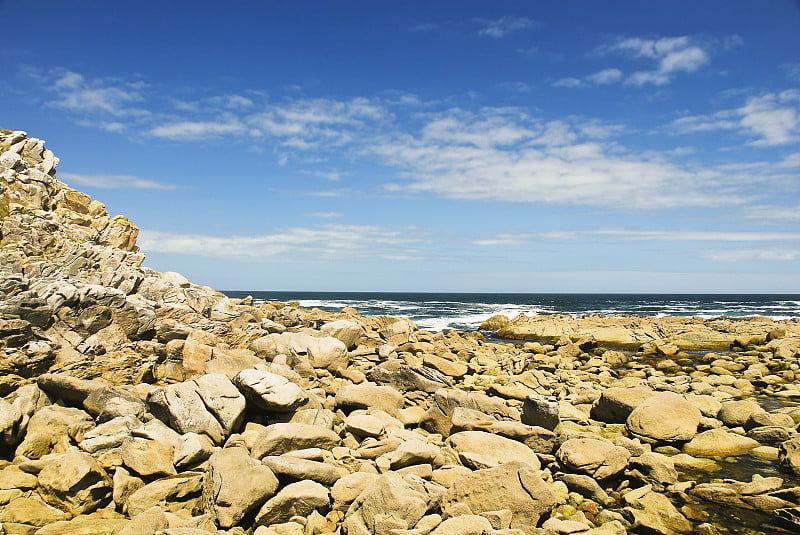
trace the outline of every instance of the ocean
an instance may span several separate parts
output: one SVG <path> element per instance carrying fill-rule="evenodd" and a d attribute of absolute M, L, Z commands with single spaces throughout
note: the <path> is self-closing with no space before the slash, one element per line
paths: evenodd
<path fill-rule="evenodd" d="M 365 316 L 387 315 L 408 317 L 422 329 L 434 331 L 459 330 L 476 332 L 481 322 L 493 315 L 502 314 L 512 318 L 520 314 L 532 315 L 543 314 L 566 314 L 578 316 L 592 314 L 625 314 L 655 316 L 698 316 L 708 318 L 723 316 L 737 317 L 764 316 L 776 319 L 800 318 L 800 294 L 624 294 L 530 293 L 414 293 L 242 291 L 225 291 L 229 297 L 244 297 L 250 295 L 257 301 L 299 302 L 300 306 L 334 312 L 350 306 Z"/>

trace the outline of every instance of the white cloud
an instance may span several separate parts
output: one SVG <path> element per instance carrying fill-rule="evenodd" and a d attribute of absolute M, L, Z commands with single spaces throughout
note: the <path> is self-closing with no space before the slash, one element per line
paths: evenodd
<path fill-rule="evenodd" d="M 597 72 L 587 76 L 585 79 L 589 82 L 596 85 L 605 85 L 615 83 L 621 80 L 623 72 L 615 68 L 609 68 Z"/>
<path fill-rule="evenodd" d="M 553 83 L 553 86 L 558 87 L 564 87 L 569 88 L 582 87 L 586 85 L 586 83 L 580 79 L 572 77 L 563 78 L 558 80 Z"/>
<path fill-rule="evenodd" d="M 210 121 L 183 121 L 165 124 L 155 127 L 150 130 L 150 134 L 156 137 L 178 140 L 196 140 L 219 137 L 229 135 L 239 135 L 248 131 L 244 125 L 235 120 L 233 121 L 216 122 Z"/>
<path fill-rule="evenodd" d="M 741 231 L 693 230 L 650 230 L 628 229 L 599 229 L 597 230 L 576 230 L 547 232 L 536 234 L 540 237 L 562 240 L 571 239 L 577 239 L 589 237 L 601 237 L 640 241 L 706 242 L 787 241 L 800 241 L 800 232 L 775 232 Z"/>
<path fill-rule="evenodd" d="M 708 250 L 703 253 L 704 258 L 712 261 L 719 262 L 765 261 L 780 261 L 784 262 L 793 261 L 800 259 L 800 249 L 775 248 L 777 249 L 742 249 L 720 250 Z"/>
<path fill-rule="evenodd" d="M 745 212 L 745 217 L 762 222 L 781 222 L 785 221 L 790 222 L 796 221 L 800 222 L 800 205 L 791 206 L 779 205 L 759 205 L 748 207 Z"/>
<path fill-rule="evenodd" d="M 60 73 L 49 88 L 57 97 L 48 104 L 82 114 L 97 114 L 120 117 L 148 114 L 147 112 L 132 105 L 133 103 L 143 100 L 140 90 L 142 84 L 121 82 L 113 79 L 87 79 L 78 73 L 68 71 Z"/>
<path fill-rule="evenodd" d="M 328 219 L 339 218 L 343 215 L 337 212 L 315 212 L 308 215 L 311 217 L 321 218 Z"/>
<path fill-rule="evenodd" d="M 789 144 L 800 140 L 800 90 L 788 90 L 778 93 L 771 93 L 749 98 L 743 106 L 734 109 L 724 110 L 708 115 L 695 115 L 683 117 L 674 121 L 672 125 L 678 132 L 687 133 L 720 130 L 738 130 L 745 135 L 757 138 L 752 144 L 759 146 L 772 146 Z"/>
<path fill-rule="evenodd" d="M 495 20 L 480 20 L 482 27 L 478 30 L 478 35 L 499 39 L 516 32 L 536 27 L 540 24 L 528 17 L 521 17 L 505 16 Z"/>
<path fill-rule="evenodd" d="M 413 252 L 409 248 L 424 241 L 416 229 L 392 229 L 371 225 L 353 225 L 327 224 L 316 228 L 298 227 L 277 230 L 273 233 L 253 236 L 215 236 L 196 234 L 182 234 L 149 230 L 142 230 L 139 237 L 139 244 L 144 252 L 184 254 L 218 258 L 231 258 L 255 261 L 279 259 L 283 261 L 314 261 L 318 259 L 340 259 L 350 261 L 356 259 Z"/>
<path fill-rule="evenodd" d="M 124 188 L 139 189 L 158 189 L 162 190 L 175 189 L 177 186 L 171 184 L 153 181 L 129 175 L 107 174 L 82 174 L 66 172 L 58 172 L 58 178 L 68 184 L 108 189 L 120 189 Z"/>
<path fill-rule="evenodd" d="M 670 82 L 677 73 L 690 73 L 695 72 L 710 62 L 710 54 L 708 49 L 689 36 L 667 37 L 657 39 L 629 38 L 620 41 L 614 45 L 602 49 L 603 52 L 617 52 L 638 59 L 652 60 L 656 62 L 655 68 L 634 72 L 626 79 L 626 83 L 639 86 L 650 84 L 658 86 L 665 85 Z"/>
<path fill-rule="evenodd" d="M 736 204 L 744 200 L 716 188 L 720 174 L 714 170 L 684 168 L 656 155 L 645 155 L 626 152 L 619 145 L 602 143 L 588 138 L 580 126 L 560 121 L 542 121 L 528 116 L 521 110 L 486 108 L 477 113 L 454 110 L 433 116 L 417 137 L 409 134 L 386 138 L 371 149 L 388 162 L 405 170 L 409 183 L 386 185 L 391 192 L 430 193 L 456 199 L 606 206 L 625 211 L 682 206 Z"/>

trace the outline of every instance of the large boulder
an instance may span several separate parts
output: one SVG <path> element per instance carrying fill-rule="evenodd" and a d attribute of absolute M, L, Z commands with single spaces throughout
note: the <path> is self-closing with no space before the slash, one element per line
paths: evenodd
<path fill-rule="evenodd" d="M 697 432 L 701 417 L 700 411 L 682 396 L 672 392 L 659 392 L 649 397 L 630 413 L 626 422 L 627 429 L 634 436 L 649 442 L 675 442 L 691 440 Z"/>
<path fill-rule="evenodd" d="M 411 476 L 404 477 L 396 472 L 387 472 L 367 485 L 347 510 L 344 522 L 344 526 L 348 535 L 369 535 L 387 533 L 393 529 L 405 530 L 413 528 L 427 511 L 429 497 L 422 481 Z"/>
<path fill-rule="evenodd" d="M 253 369 L 247 369 L 240 372 L 234 377 L 233 382 L 245 396 L 249 400 L 257 407 L 266 411 L 283 412 L 290 412 L 308 399 L 307 395 L 301 387 L 283 376 L 265 371 Z"/>
<path fill-rule="evenodd" d="M 343 342 L 349 350 L 355 347 L 360 337 L 364 334 L 364 330 L 362 326 L 355 322 L 347 320 L 338 320 L 324 324 L 319 330 L 321 334 L 326 337 L 333 337 Z"/>
<path fill-rule="evenodd" d="M 690 441 L 683 446 L 683 452 L 691 456 L 708 457 L 722 457 L 742 455 L 755 448 L 761 445 L 756 440 L 721 429 L 711 429 L 698 434 Z"/>
<path fill-rule="evenodd" d="M 278 488 L 278 480 L 270 469 L 251 458 L 247 450 L 241 447 L 230 447 L 215 453 L 210 459 L 203 486 L 203 510 L 214 518 L 220 527 L 227 528 L 234 526 L 249 512 L 262 504 L 274 495 Z"/>
<path fill-rule="evenodd" d="M 91 512 L 111 501 L 111 480 L 98 462 L 89 454 L 81 452 L 72 452 L 63 455 L 48 463 L 40 472 L 38 476 L 38 492 L 46 502 L 73 515 L 77 515 Z"/>
<path fill-rule="evenodd" d="M 285 332 L 280 334 L 271 334 L 253 341 L 249 348 L 259 356 L 271 360 L 280 355 L 285 355 L 292 366 L 309 365 L 314 368 L 323 368 L 331 370 L 346 368 L 349 362 L 349 357 L 345 343 L 338 339 L 331 336 L 323 336 L 319 337 L 304 333 Z"/>
<path fill-rule="evenodd" d="M 452 435 L 447 439 L 447 444 L 458 452 L 463 464 L 477 468 L 494 467 L 505 463 L 514 462 L 524 463 L 532 469 L 537 470 L 542 466 L 536 453 L 530 448 L 524 444 L 508 438 L 481 431 L 463 431 Z"/>
<path fill-rule="evenodd" d="M 557 502 L 556 495 L 547 483 L 540 477 L 539 472 L 525 463 L 511 462 L 494 468 L 479 470 L 454 482 L 452 487 L 441 496 L 441 510 L 446 514 L 450 511 L 460 511 L 465 504 L 473 514 L 507 509 L 512 513 L 511 528 L 517 528 L 529 534 L 536 533 L 536 527 L 541 517 L 551 512 Z"/>

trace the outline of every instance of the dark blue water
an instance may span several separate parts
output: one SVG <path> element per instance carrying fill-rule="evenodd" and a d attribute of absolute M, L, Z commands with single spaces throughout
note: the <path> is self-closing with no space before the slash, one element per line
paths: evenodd
<path fill-rule="evenodd" d="M 353 307 L 366 316 L 385 315 L 409 317 L 421 328 L 436 331 L 455 329 L 466 331 L 475 331 L 481 322 L 495 314 L 503 314 L 511 318 L 521 314 L 531 315 L 544 314 L 567 314 L 577 316 L 591 314 L 627 314 L 653 316 L 694 316 L 709 317 L 728 316 L 735 317 L 764 316 L 776 319 L 800 318 L 800 294 L 562 294 L 472 293 L 394 293 L 225 291 L 229 297 L 243 297 L 250 295 L 258 301 L 298 301 L 302 307 L 335 312 L 345 307 Z"/>

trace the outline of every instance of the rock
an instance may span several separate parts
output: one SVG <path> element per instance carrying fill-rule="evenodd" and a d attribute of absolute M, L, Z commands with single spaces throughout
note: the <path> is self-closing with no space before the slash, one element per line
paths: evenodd
<path fill-rule="evenodd" d="M 693 524 L 679 512 L 666 496 L 653 491 L 651 487 L 649 485 L 633 490 L 623 496 L 626 506 L 623 514 L 631 521 L 633 530 L 641 532 L 668 535 L 679 533 L 693 533 Z"/>
<path fill-rule="evenodd" d="M 778 463 L 783 469 L 796 475 L 800 475 L 800 437 L 796 437 L 782 443 L 779 447 L 778 459 Z"/>
<path fill-rule="evenodd" d="M 154 507 L 143 512 L 131 519 L 116 535 L 149 535 L 167 529 L 169 525 L 168 520 L 164 512 L 158 507 Z"/>
<path fill-rule="evenodd" d="M 336 393 L 335 400 L 335 404 L 337 408 L 348 409 L 371 409 L 382 410 L 390 414 L 396 414 L 398 410 L 402 408 L 405 401 L 402 394 L 393 388 L 388 386 L 380 386 L 373 383 L 363 383 L 354 385 L 348 385 L 342 388 Z"/>
<path fill-rule="evenodd" d="M 413 392 L 418 391 L 432 393 L 443 387 L 451 387 L 453 383 L 451 378 L 432 367 L 426 366 L 411 366 L 398 359 L 393 359 L 376 366 L 369 370 L 366 376 L 370 381 L 392 387 L 403 392 Z"/>
<path fill-rule="evenodd" d="M 332 485 L 344 475 L 348 473 L 347 470 L 337 468 L 329 464 L 306 459 L 294 458 L 287 456 L 267 456 L 262 459 L 261 463 L 271 469 L 274 474 L 280 478 L 285 477 L 294 480 L 312 480 L 328 486 Z"/>
<path fill-rule="evenodd" d="M 282 376 L 270 372 L 253 369 L 247 369 L 240 372 L 234 377 L 233 382 L 251 403 L 263 410 L 277 412 L 290 412 L 309 398 L 301 387 Z"/>
<path fill-rule="evenodd" d="M 278 423 L 266 427 L 256 439 L 251 452 L 255 458 L 259 459 L 266 455 L 280 455 L 291 451 L 310 448 L 319 448 L 329 450 L 339 445 L 341 441 L 338 435 L 329 429 L 316 425 L 289 423 Z"/>
<path fill-rule="evenodd" d="M 392 470 L 398 470 L 409 466 L 421 464 L 431 464 L 441 453 L 440 448 L 421 440 L 409 440 L 404 442 L 395 450 L 385 454 L 380 457 L 377 462 L 379 467 L 385 466 Z"/>
<path fill-rule="evenodd" d="M 720 420 L 727 426 L 732 428 L 735 427 L 744 426 L 753 415 L 762 413 L 766 413 L 757 402 L 750 400 L 741 400 L 737 401 L 731 401 L 723 403 L 716 417 Z"/>
<path fill-rule="evenodd" d="M 115 518 L 95 518 L 88 516 L 80 516 L 71 520 L 65 521 L 59 521 L 44 527 L 36 531 L 35 535 L 116 535 L 120 532 L 122 528 L 128 524 L 127 520 L 121 517 Z"/>
<path fill-rule="evenodd" d="M 525 464 L 534 470 L 538 470 L 541 466 L 539 459 L 535 452 L 524 444 L 507 438 L 480 431 L 466 431 L 453 434 L 447 439 L 447 444 L 457 451 L 465 464 L 483 467 L 492 467 L 511 462 L 517 462 Z"/>
<path fill-rule="evenodd" d="M 328 336 L 318 337 L 303 333 L 286 332 L 279 334 L 271 334 L 253 341 L 249 348 L 259 356 L 271 361 L 278 355 L 286 355 L 291 366 L 307 365 L 316 368 L 324 368 L 332 371 L 341 368 L 346 368 L 349 361 L 347 347 L 341 340 Z"/>
<path fill-rule="evenodd" d="M 511 528 L 520 529 L 528 534 L 533 534 L 540 518 L 551 511 L 556 506 L 556 497 L 549 485 L 542 480 L 537 471 L 525 463 L 511 462 L 494 468 L 479 470 L 455 482 L 451 488 L 441 496 L 441 510 L 445 512 L 466 505 L 473 514 L 506 509 L 512 512 Z"/>
<path fill-rule="evenodd" d="M 255 526 L 274 524 L 287 521 L 296 516 L 307 517 L 314 511 L 326 512 L 330 505 L 330 499 L 328 491 L 323 485 L 312 481 L 300 481 L 286 486 L 264 504 L 256 516 Z"/>
<path fill-rule="evenodd" d="M 176 476 L 160 479 L 143 486 L 131 494 L 125 502 L 123 510 L 128 516 L 133 517 L 155 506 L 159 506 L 162 510 L 173 512 L 183 509 L 191 509 L 199 505 L 203 483 L 203 475 L 190 472 L 185 472 Z"/>
<path fill-rule="evenodd" d="M 147 401 L 152 413 L 180 434 L 193 432 L 207 435 L 216 444 L 221 443 L 227 435 L 226 430 L 217 418 L 209 411 L 200 392 L 200 388 L 195 381 L 188 381 L 154 389 L 148 394 Z M 236 397 L 224 397 L 219 400 L 218 406 L 223 407 L 226 399 L 233 401 L 232 405 L 243 412 L 245 406 L 240 402 L 236 402 L 241 395 L 237 393 Z M 236 417 L 234 422 L 240 418 Z"/>
<path fill-rule="evenodd" d="M 687 441 L 692 439 L 696 433 L 701 416 L 700 411 L 680 395 L 670 392 L 658 392 L 649 397 L 629 414 L 626 424 L 628 430 L 632 435 L 647 441 L 662 441 L 666 442 Z"/>
<path fill-rule="evenodd" d="M 345 428 L 348 432 L 360 437 L 379 437 L 384 431 L 385 425 L 382 419 L 366 414 L 351 414 L 345 421 Z"/>
<path fill-rule="evenodd" d="M 509 407 L 501 401 L 482 393 L 472 392 L 466 392 L 454 389 L 438 389 L 434 395 L 434 402 L 426 413 L 421 423 L 422 427 L 430 432 L 448 436 L 451 431 L 453 413 L 458 406 L 479 411 L 497 419 L 519 420 L 520 416 L 518 411 Z"/>
<path fill-rule="evenodd" d="M 759 446 L 758 442 L 750 438 L 729 432 L 723 429 L 712 429 L 704 432 L 697 435 L 690 441 L 683 446 L 684 453 L 694 456 L 705 457 L 719 457 L 743 455 L 752 449 Z"/>
<path fill-rule="evenodd" d="M 173 462 L 174 466 L 179 468 L 190 467 L 206 460 L 214 453 L 214 446 L 210 439 L 205 435 L 201 435 L 196 433 L 187 433 L 180 436 L 180 439 L 174 447 Z"/>
<path fill-rule="evenodd" d="M 97 461 L 88 454 L 81 452 L 75 452 L 62 455 L 47 464 L 38 475 L 38 492 L 46 502 L 73 515 L 77 515 L 93 511 L 109 502 L 111 498 L 111 480 Z"/>
<path fill-rule="evenodd" d="M 93 392 L 107 386 L 103 383 L 98 381 L 81 379 L 62 374 L 43 374 L 38 377 L 37 382 L 38 386 L 54 399 L 62 399 L 70 401 L 82 402 Z"/>
<path fill-rule="evenodd" d="M 645 387 L 639 387 L 621 388 L 614 387 L 604 390 L 591 409 L 591 418 L 608 423 L 625 423 L 628 417 L 634 409 L 640 405 L 647 399 L 653 395 L 653 391 Z"/>
<path fill-rule="evenodd" d="M 494 529 L 490 521 L 486 517 L 475 515 L 463 515 L 450 518 L 438 525 L 431 533 L 431 535 L 481 535 L 492 532 Z"/>
<path fill-rule="evenodd" d="M 564 468 L 570 471 L 580 472 L 599 480 L 607 479 L 618 475 L 627 468 L 630 457 L 628 450 L 605 441 L 596 439 L 580 438 L 566 440 L 558 449 L 556 456 Z"/>
<path fill-rule="evenodd" d="M 246 400 L 230 379 L 226 375 L 209 373 L 193 380 L 197 392 L 201 398 L 206 408 L 215 418 L 219 422 L 225 436 L 229 436 L 230 434 L 239 430 L 243 422 L 246 408 Z"/>
<path fill-rule="evenodd" d="M 153 440 L 137 437 L 133 437 L 124 441 L 121 446 L 119 452 L 123 462 L 127 467 L 142 476 L 154 476 L 159 477 L 177 474 L 173 461 L 174 448 L 170 444 L 166 444 Z"/>
<path fill-rule="evenodd" d="M 0 523 L 22 524 L 39 527 L 54 523 L 67 518 L 68 514 L 45 503 L 38 499 L 26 497 L 20 497 L 11 501 L 0 509 Z"/>
<path fill-rule="evenodd" d="M 559 404 L 557 399 L 544 396 L 534 395 L 529 395 L 524 399 L 521 418 L 522 423 L 528 425 L 541 427 L 552 431 L 557 427 L 560 422 L 559 413 Z"/>
<path fill-rule="evenodd" d="M 69 407 L 63 407 L 55 405 L 51 405 L 43 408 L 34 414 L 29 421 L 27 432 L 23 441 L 16 449 L 16 455 L 26 457 L 30 459 L 38 459 L 49 453 L 61 453 L 67 450 L 72 441 L 71 434 L 90 429 L 95 426 L 89 415 L 83 411 Z"/>
<path fill-rule="evenodd" d="M 145 402 L 122 389 L 118 387 L 104 387 L 93 391 L 84 399 L 83 403 L 84 409 L 93 416 L 100 422 L 105 422 L 121 416 L 128 416 L 132 415 L 141 419 L 146 411 L 146 406 Z"/>
<path fill-rule="evenodd" d="M 373 480 L 358 496 L 348 508 L 343 525 L 348 535 L 371 535 L 377 533 L 386 533 L 391 529 L 412 529 L 425 514 L 428 508 L 428 494 L 421 480 L 410 476 L 404 477 L 395 472 L 389 472 Z"/>
<path fill-rule="evenodd" d="M 630 458 L 629 469 L 626 475 L 635 477 L 646 483 L 652 484 L 654 487 L 663 488 L 675 483 L 678 481 L 678 473 L 673 462 L 670 457 L 654 452 L 645 452 L 639 456 Z"/>
<path fill-rule="evenodd" d="M 356 345 L 359 339 L 364 333 L 364 328 L 357 323 L 347 320 L 339 320 L 327 323 L 321 326 L 319 330 L 322 335 L 326 337 L 333 337 L 343 342 L 347 349 L 353 349 Z"/>
<path fill-rule="evenodd" d="M 423 358 L 423 363 L 424 365 L 435 369 L 445 375 L 450 377 L 459 378 L 467 374 L 469 368 L 464 362 L 450 360 L 436 355 L 426 354 Z"/>
<path fill-rule="evenodd" d="M 560 473 L 555 475 L 557 479 L 565 484 L 570 491 L 575 492 L 587 498 L 600 504 L 608 504 L 611 500 L 609 496 L 592 477 L 581 474 L 568 474 Z"/>
<path fill-rule="evenodd" d="M 520 422 L 510 421 L 500 421 L 491 416 L 475 410 L 457 406 L 452 415 L 452 426 L 450 432 L 455 433 L 462 431 L 482 431 L 503 436 L 523 443 L 532 449 L 535 453 L 550 454 L 556 449 L 557 437 L 553 432 L 541 427 L 527 425 Z"/>
<path fill-rule="evenodd" d="M 219 451 L 211 457 L 203 486 L 203 510 L 212 516 L 220 527 L 227 528 L 234 526 L 247 514 L 275 495 L 278 488 L 278 480 L 270 469 L 252 458 L 244 447 L 231 447 Z"/>
<path fill-rule="evenodd" d="M 333 501 L 333 510 L 342 511 L 346 511 L 349 506 L 359 495 L 368 486 L 381 476 L 377 474 L 364 472 L 356 472 L 351 474 L 343 476 L 334 483 L 331 489 L 331 497 Z"/>

